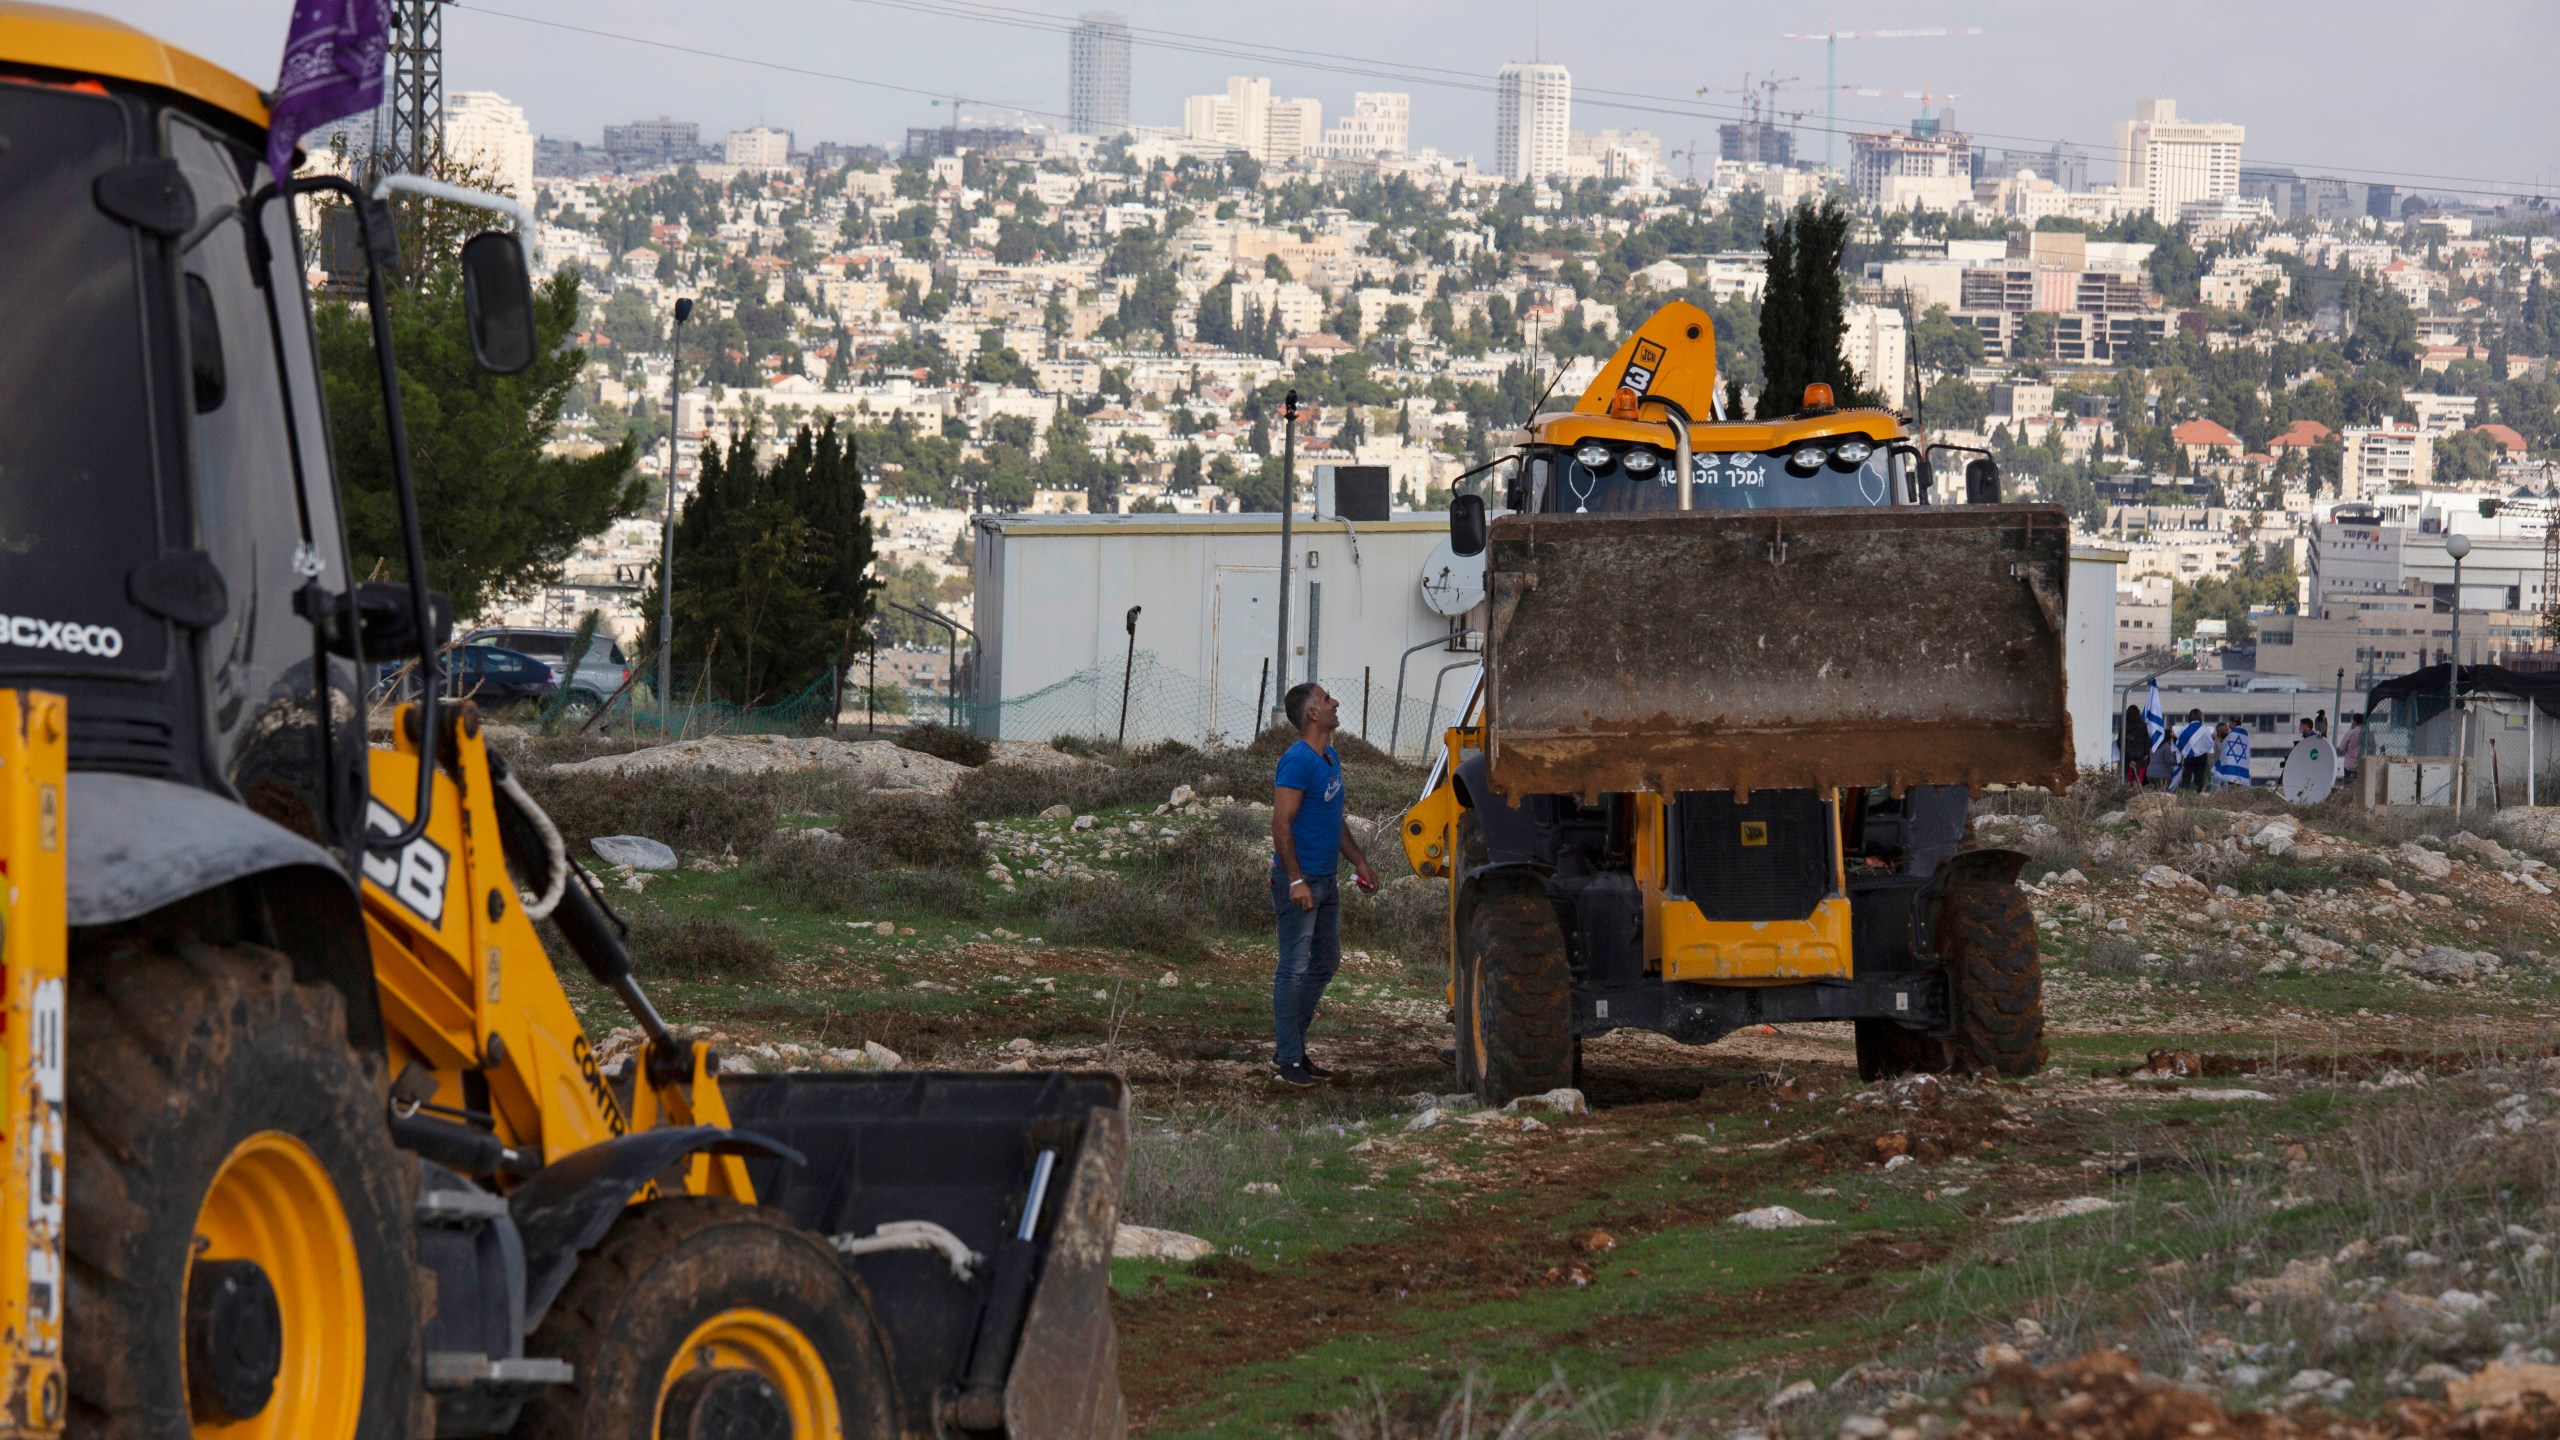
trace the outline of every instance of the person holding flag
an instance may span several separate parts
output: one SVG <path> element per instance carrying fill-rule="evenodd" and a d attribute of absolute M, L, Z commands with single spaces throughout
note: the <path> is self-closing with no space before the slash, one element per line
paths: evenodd
<path fill-rule="evenodd" d="M 2164 784 L 2175 784 L 2176 758 L 2173 751 L 2164 755 L 2165 743 L 2168 739 L 2168 730 L 2162 714 L 2156 676 L 2149 683 L 2147 699 L 2142 712 L 2142 719 L 2148 733 L 2144 782 L 2155 772 L 2162 776 Z"/>
<path fill-rule="evenodd" d="M 2175 752 L 2178 764 L 2175 786 L 2201 793 L 2208 789 L 2211 769 L 2216 748 L 2216 737 L 2205 723 L 2200 709 L 2191 709 L 2187 721 L 2176 733 Z"/>
<path fill-rule="evenodd" d="M 2245 787 L 2252 783 L 2250 762 L 2251 738 L 2244 719 L 2231 722 L 2221 740 L 2214 778 L 2216 788 Z"/>

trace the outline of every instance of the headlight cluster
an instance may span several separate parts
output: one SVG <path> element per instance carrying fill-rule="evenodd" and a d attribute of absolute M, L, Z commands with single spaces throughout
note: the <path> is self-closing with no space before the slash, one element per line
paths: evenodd
<path fill-rule="evenodd" d="M 1654 476 L 1665 467 L 1667 457 L 1660 452 L 1641 445 L 1631 446 L 1620 452 L 1597 440 L 1584 442 L 1572 451 L 1572 459 L 1593 476 L 1607 475 L 1622 464 L 1628 476 L 1641 478 Z"/>
<path fill-rule="evenodd" d="M 1829 463 L 1844 469 L 1855 469 L 1865 464 L 1875 451 L 1874 444 L 1862 438 L 1850 438 L 1828 448 L 1819 443 L 1808 443 L 1797 447 L 1787 454 L 1788 469 L 1800 474 L 1811 474 Z"/>

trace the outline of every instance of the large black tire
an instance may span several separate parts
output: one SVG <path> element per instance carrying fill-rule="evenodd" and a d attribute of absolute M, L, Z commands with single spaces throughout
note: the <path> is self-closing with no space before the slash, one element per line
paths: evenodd
<path fill-rule="evenodd" d="M 362 1293 L 354 1297 L 322 1272 L 268 1277 L 284 1305 L 280 1371 L 260 1416 L 313 1440 L 383 1440 L 418 1433 L 425 1418 L 414 1231 L 417 1164 L 390 1144 L 380 1060 L 350 1047 L 340 993 L 324 984 L 296 984 L 288 956 L 251 944 L 217 944 L 129 929 L 79 943 L 71 960 L 67 1022 L 66 1355 L 72 1434 L 116 1440 L 181 1440 L 193 1431 L 184 1337 L 190 1275 L 209 1190 L 234 1153 L 317 1161 L 301 1173 L 337 1198 Z M 324 1426 L 293 1406 L 297 1374 L 318 1373 L 337 1399 L 309 1403 L 343 1412 Z M 304 1236 L 327 1233 L 310 1205 L 277 1202 L 271 1210 Z M 326 1314 L 332 1334 L 294 1320 L 294 1314 Z M 297 1293 L 333 1296 L 341 1310 L 297 1298 Z"/>
<path fill-rule="evenodd" d="M 1511 889 L 1474 898 L 1461 951 L 1457 1014 L 1460 1080 L 1489 1106 L 1575 1084 L 1576 1047 L 1572 1029 L 1572 981 L 1565 939 L 1552 906 L 1541 894 Z"/>
<path fill-rule="evenodd" d="M 893 1386 L 865 1294 L 828 1246 L 774 1212 L 715 1198 L 681 1197 L 650 1202 L 628 1212 L 581 1265 L 526 1347 L 529 1353 L 566 1360 L 577 1370 L 573 1384 L 547 1388 L 525 1407 L 515 1434 L 525 1440 L 674 1440 L 686 1429 L 661 1430 L 660 1397 L 676 1403 L 686 1395 L 684 1380 L 669 1384 L 692 1337 L 724 1316 L 751 1310 L 796 1332 L 831 1382 L 844 1436 L 862 1440 L 895 1434 Z M 754 1407 L 753 1394 L 729 1401 L 732 1409 Z"/>
<path fill-rule="evenodd" d="M 2040 960 L 2034 915 L 2026 895 L 2012 882 L 1973 881 L 1956 884 L 1946 896 L 1939 926 L 1940 947 L 1946 956 L 1955 1021 L 1949 1045 L 1953 1069 L 2022 1078 L 2036 1073 L 2045 1063 Z"/>

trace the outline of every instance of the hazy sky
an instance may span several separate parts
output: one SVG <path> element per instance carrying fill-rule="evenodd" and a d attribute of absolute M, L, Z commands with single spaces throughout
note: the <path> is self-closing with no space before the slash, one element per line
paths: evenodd
<path fill-rule="evenodd" d="M 2143 0 L 1844 0 L 1839 3 L 1535 4 L 1525 0 L 1294 0 L 1282 6 L 1127 0 L 1133 25 L 1192 36 L 1183 49 L 1134 46 L 1134 120 L 1178 125 L 1183 95 L 1220 88 L 1229 73 L 1271 75 L 1277 94 L 1321 99 L 1329 124 L 1362 88 L 1411 92 L 1415 143 L 1491 162 L 1493 99 L 1482 87 L 1503 62 L 1537 56 L 1572 67 L 1577 128 L 1643 127 L 1663 137 L 1666 149 L 1713 143 L 1745 74 L 1802 76 L 1779 106 L 1808 111 L 1802 147 L 1820 154 L 1824 45 L 1780 40 L 1781 31 L 1979 25 L 1981 37 L 1841 41 L 1842 85 L 1955 92 L 1958 123 L 1995 147 L 2063 137 L 2086 145 L 2105 172 L 2115 125 L 2143 95 L 2174 95 L 2183 116 L 2245 123 L 2247 161 L 2360 173 L 2420 189 L 2429 175 L 2560 188 L 2560 4 L 2550 0 Z M 476 7 L 446 18 L 447 88 L 493 88 L 523 106 L 538 133 L 597 141 L 604 123 L 660 113 L 700 120 L 707 135 L 764 120 L 811 140 L 895 142 L 906 126 L 942 123 L 947 111 L 918 96 L 526 24 Z M 1055 32 L 942 15 L 950 0 L 489 0 L 492 9 L 682 46 L 968 97 L 964 115 L 997 115 L 1000 102 L 1064 111 L 1067 42 Z M 289 0 L 124 0 L 114 13 L 271 85 Z M 1918 107 L 1911 101 L 1839 96 L 1842 125 L 1899 123 Z M 1259 45 L 1330 53 L 1335 69 L 1210 53 Z M 1006 16 L 1037 21 L 1075 12 L 1037 0 L 990 0 Z M 1655 112 L 1611 107 L 1595 88 L 1627 92 Z M 1344 70 L 1435 68 L 1430 76 L 1344 74 Z"/>

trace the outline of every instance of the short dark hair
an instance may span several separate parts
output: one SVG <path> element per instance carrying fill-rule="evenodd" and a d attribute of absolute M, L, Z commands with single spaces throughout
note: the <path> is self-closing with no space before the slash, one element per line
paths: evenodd
<path fill-rule="evenodd" d="M 2200 708 L 2191 708 L 2187 718 L 2193 721 L 2200 721 L 2204 718 Z"/>
<path fill-rule="evenodd" d="M 1290 687 L 1284 696 L 1284 711 L 1292 728 L 1303 729 L 1306 723 L 1305 712 L 1307 703 L 1318 687 L 1314 681 L 1304 681 Z"/>

